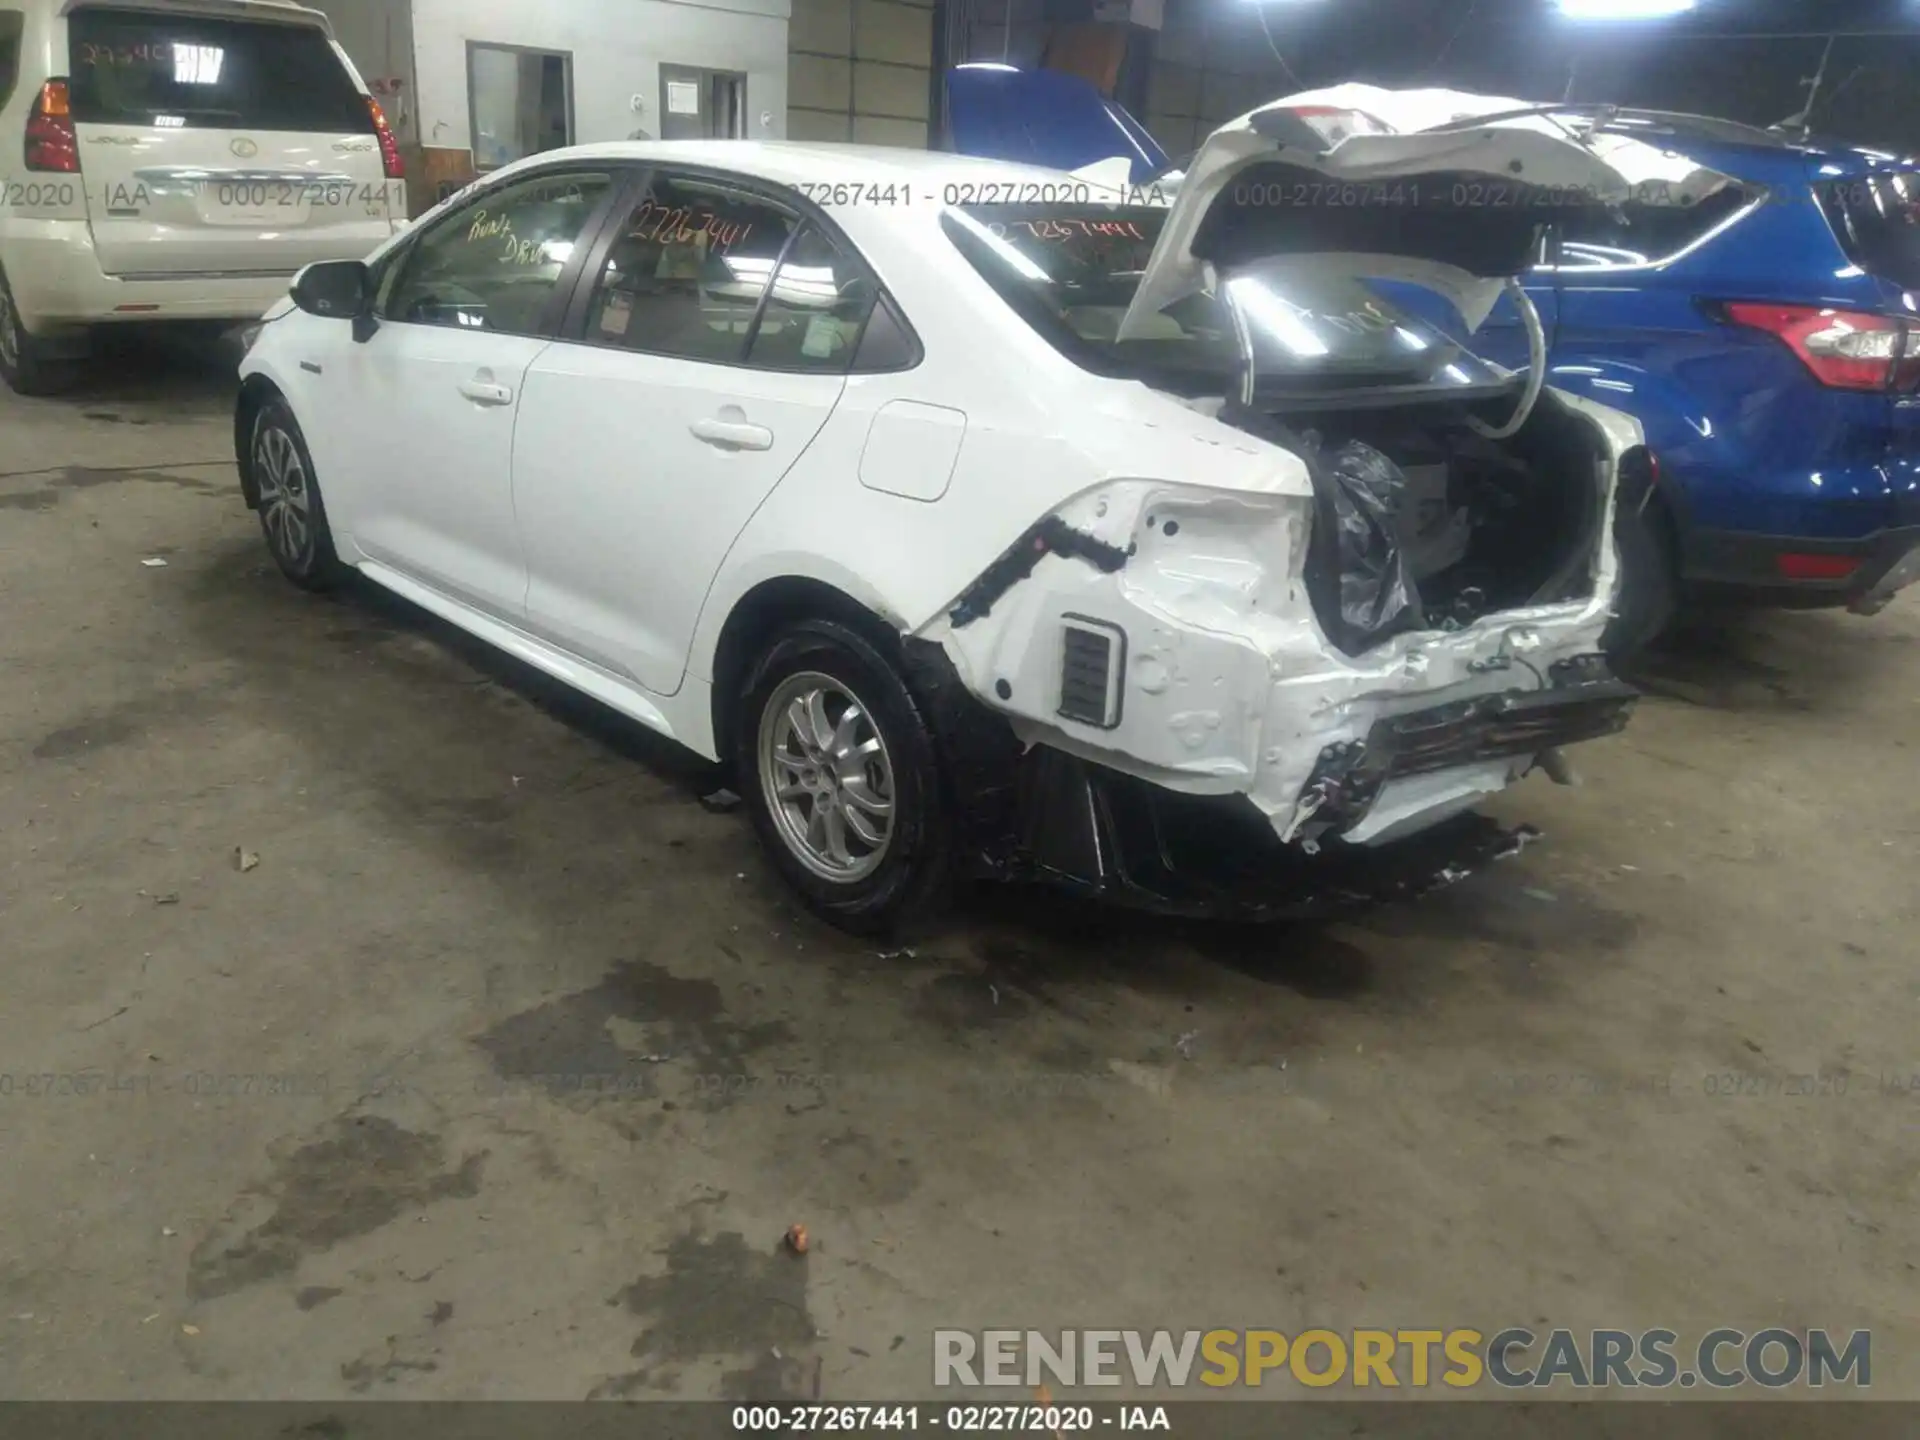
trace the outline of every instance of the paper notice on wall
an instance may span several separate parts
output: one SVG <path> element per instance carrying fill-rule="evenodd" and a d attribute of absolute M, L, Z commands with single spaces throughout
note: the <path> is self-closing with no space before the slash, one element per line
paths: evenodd
<path fill-rule="evenodd" d="M 667 83 L 667 111 L 672 114 L 697 116 L 700 112 L 699 99 L 699 86 L 697 82 L 671 82 Z"/>

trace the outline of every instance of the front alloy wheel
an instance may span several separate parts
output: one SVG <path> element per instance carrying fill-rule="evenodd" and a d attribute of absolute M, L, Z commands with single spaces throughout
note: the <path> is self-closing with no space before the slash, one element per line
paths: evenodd
<path fill-rule="evenodd" d="M 310 510 L 310 490 L 306 470 L 292 436 L 276 425 L 261 424 L 256 433 L 253 460 L 258 493 L 260 519 L 268 545 L 283 567 L 302 573 L 311 565 L 315 536 Z"/>
<path fill-rule="evenodd" d="M 263 403 L 254 422 L 248 454 L 248 466 L 263 536 L 278 568 L 291 582 L 307 590 L 324 591 L 336 586 L 346 572 L 337 557 L 310 452 L 298 424 L 284 399 L 276 395 Z"/>

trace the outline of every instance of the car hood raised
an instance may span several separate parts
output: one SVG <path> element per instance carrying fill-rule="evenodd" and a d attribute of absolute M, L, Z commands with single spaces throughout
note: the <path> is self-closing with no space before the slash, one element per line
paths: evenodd
<path fill-rule="evenodd" d="M 1691 186 L 1651 185 L 1637 154 L 1624 166 L 1559 126 L 1535 117 L 1422 133 L 1352 134 L 1332 145 L 1294 111 L 1295 98 L 1258 109 L 1215 130 L 1189 165 L 1118 335 L 1130 339 L 1164 308 L 1241 268 L 1275 256 L 1340 256 L 1369 275 L 1410 280 L 1445 295 L 1472 329 L 1484 319 L 1505 283 L 1533 263 L 1541 225 L 1574 211 L 1628 202 L 1687 204 L 1725 179 L 1702 171 Z"/>

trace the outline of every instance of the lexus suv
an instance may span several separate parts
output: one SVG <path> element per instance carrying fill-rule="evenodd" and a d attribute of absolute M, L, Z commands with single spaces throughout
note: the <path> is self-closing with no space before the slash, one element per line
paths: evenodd
<path fill-rule="evenodd" d="M 279 0 L 0 0 L 0 376 L 19 394 L 52 394 L 76 378 L 95 327 L 171 321 L 227 323 L 255 320 L 284 293 L 293 274 L 310 261 L 362 257 L 404 225 L 407 213 L 401 155 L 383 116 L 319 12 Z"/>

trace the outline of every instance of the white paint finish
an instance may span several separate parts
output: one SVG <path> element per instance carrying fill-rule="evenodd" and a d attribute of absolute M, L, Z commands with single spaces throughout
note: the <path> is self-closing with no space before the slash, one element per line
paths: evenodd
<path fill-rule="evenodd" d="M 859 480 L 868 489 L 910 500 L 933 502 L 942 498 L 948 489 L 968 424 L 965 411 L 909 400 L 889 401 L 874 414 L 859 461 Z"/>
<path fill-rule="evenodd" d="M 701 603 L 715 573 L 742 527 L 818 433 L 845 385 L 843 377 L 776 373 L 673 359 L 607 347 L 561 344 L 548 348 L 528 373 L 513 447 L 514 499 L 528 559 L 527 625 L 594 664 L 667 695 L 679 688 Z"/>
<path fill-rule="evenodd" d="M 477 613 L 401 572 L 374 561 L 365 561 L 359 566 L 364 575 L 406 599 L 455 624 L 510 655 L 541 670 L 636 721 L 671 738 L 680 738 L 667 714 L 633 686 L 503 620 Z"/>
<path fill-rule="evenodd" d="M 1499 793 L 1524 775 L 1527 761 L 1497 760 L 1400 778 L 1386 784 L 1365 817 L 1341 837 L 1350 843 L 1371 846 L 1385 845 L 1460 814 Z"/>
<path fill-rule="evenodd" d="M 392 233 L 392 221 L 405 207 L 394 208 L 377 143 L 372 135 L 77 124 L 95 254 L 105 275 L 215 275 L 279 270 L 290 275 L 309 262 L 364 256 Z"/>
<path fill-rule="evenodd" d="M 693 160 L 783 184 L 910 183 L 933 204 L 841 207 L 834 215 L 912 320 L 925 357 L 912 371 L 840 379 L 772 374 L 601 349 L 445 331 L 404 364 L 383 364 L 382 342 L 327 351 L 326 389 L 295 376 L 294 399 L 327 476 L 351 467 L 333 515 L 350 559 L 373 558 L 441 596 L 443 612 L 501 644 L 541 646 L 552 671 L 713 755 L 708 711 L 715 645 L 734 606 L 760 582 L 803 575 L 839 589 L 894 628 L 940 642 L 977 698 L 1006 715 L 1016 733 L 1188 794 L 1244 793 L 1285 832 L 1315 759 L 1326 744 L 1360 737 L 1381 717 L 1526 683 L 1486 666 L 1524 625 L 1535 667 L 1595 650 L 1617 586 L 1611 545 L 1597 551 L 1592 600 L 1506 612 L 1455 632 L 1406 634 L 1352 659 L 1325 643 L 1301 582 L 1313 487 L 1300 458 L 1218 423 L 1202 406 L 1076 368 L 1005 307 L 940 231 L 938 197 L 948 182 L 1059 177 L 960 157 L 741 143 L 660 142 L 593 147 L 569 159 Z M 1123 627 L 1130 641 L 1123 717 L 1109 732 L 1058 717 L 1060 621 L 1069 613 Z M 972 580 L 1048 513 L 1132 555 L 1119 571 L 1049 555 L 976 621 L 956 631 L 947 613 Z M 954 449 L 938 499 L 910 500 L 872 488 L 898 416 L 924 434 L 929 411 L 958 411 L 966 425 L 933 427 Z M 505 408 L 461 416 L 456 371 L 477 363 L 461 342 L 525 345 L 524 382 L 504 357 L 490 360 L 496 382 L 520 389 L 513 441 L 485 429 Z M 334 323 L 294 316 L 268 327 L 242 369 L 286 377 Z M 1462 773 L 1398 795 L 1383 821 L 1398 830 L 1433 823 L 1485 779 Z M 1592 421 L 1614 455 L 1641 437 L 1630 418 L 1549 391 L 1540 415 Z M 525 547 L 525 617 L 487 597 L 513 584 L 512 537 Z M 767 450 L 720 449 L 692 434 L 707 421 L 729 442 L 766 431 Z M 504 507 L 499 473 L 510 457 L 513 474 Z"/>
<path fill-rule="evenodd" d="M 414 0 L 414 46 L 420 142 L 429 147 L 471 148 L 467 63 L 468 41 L 564 52 L 571 54 L 575 139 L 581 143 L 623 140 L 639 125 L 657 134 L 660 121 L 660 64 L 682 64 L 746 73 L 748 109 L 757 127 L 762 110 L 772 117 L 761 138 L 783 137 L 786 107 L 788 0 L 705 0 L 699 4 L 660 0 L 464 0 Z M 631 99 L 644 98 L 637 121 Z"/>
<path fill-rule="evenodd" d="M 1513 184 L 1517 176 L 1548 194 L 1577 194 L 1616 204 L 1631 197 L 1634 182 L 1629 175 L 1563 132 L 1495 125 L 1463 131 L 1419 133 L 1353 134 L 1322 153 L 1292 148 L 1256 132 L 1253 111 L 1216 129 L 1207 139 L 1184 174 L 1171 210 L 1118 333 L 1122 339 L 1135 335 L 1161 310 L 1206 285 L 1210 267 L 1190 248 L 1216 203 L 1236 204 L 1233 181 L 1254 166 L 1276 160 L 1353 186 L 1395 182 L 1411 185 L 1461 174 L 1487 176 L 1490 182 Z M 1476 276 L 1452 266 L 1436 265 L 1440 279 L 1422 281 L 1446 296 L 1463 315 L 1485 314 L 1505 280 Z M 1396 206 L 1374 206 L 1382 228 L 1411 256 L 1420 232 Z M 1488 222 L 1505 224 L 1508 217 L 1489 205 Z"/>
<path fill-rule="evenodd" d="M 510 465 L 521 389 L 528 367 L 548 344 L 546 340 L 434 325 L 387 323 L 363 345 L 338 346 L 322 363 L 334 402 L 325 421 L 302 423 L 308 434 L 342 426 L 327 442 L 334 461 L 324 472 L 330 477 L 350 475 L 354 490 L 341 520 L 365 555 L 487 615 L 517 621 L 522 617 L 528 576 L 513 505 Z"/>

